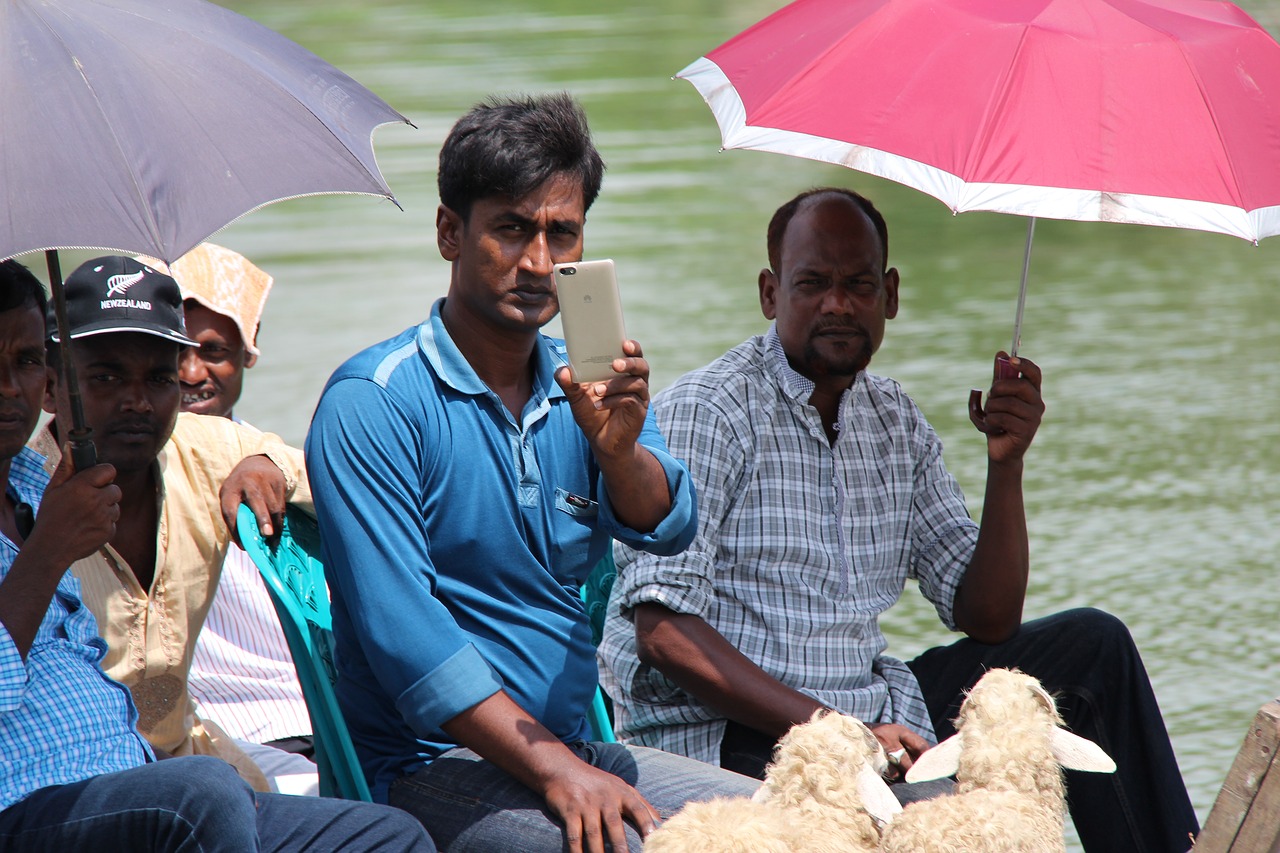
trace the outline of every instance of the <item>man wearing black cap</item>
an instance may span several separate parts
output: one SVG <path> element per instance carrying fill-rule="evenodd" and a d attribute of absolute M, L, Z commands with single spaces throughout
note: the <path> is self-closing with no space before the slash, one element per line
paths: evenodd
<path fill-rule="evenodd" d="M 67 313 L 84 413 L 100 460 L 114 465 L 122 494 L 117 531 L 108 544 L 71 566 L 109 648 L 101 665 L 108 675 L 129 687 L 139 711 L 138 728 L 154 747 L 175 755 L 214 754 L 232 763 L 259 791 L 269 788 L 259 769 L 211 722 L 198 719 L 187 685 L 192 650 L 212 598 L 231 539 L 218 493 L 221 488 L 231 515 L 242 500 L 255 507 L 265 535 L 278 523 L 286 501 L 311 506 L 301 453 L 276 438 L 225 419 L 179 413 L 181 397 L 178 368 L 181 349 L 196 343 L 186 336 L 180 288 L 171 277 L 128 257 L 106 256 L 82 264 L 66 280 Z M 57 466 L 58 442 L 45 430 L 34 445 Z M 69 428 L 68 402 L 63 388 L 57 394 L 55 430 Z"/>
<path fill-rule="evenodd" d="M 44 328 L 45 298 L 41 283 L 21 263 L 0 261 L 0 536 L 0 791 L 0 849 L 7 852 L 89 850 L 111 853 L 142 850 L 264 851 L 345 850 L 426 853 L 435 849 L 415 820 L 392 808 L 338 800 L 254 794 L 225 763 L 209 757 L 189 757 L 157 762 L 133 725 L 137 715 L 126 689 L 104 677 L 97 664 L 105 648 L 66 566 L 114 537 L 122 490 L 112 482 L 116 471 L 105 463 L 74 473 L 68 460 L 50 479 L 41 468 L 40 457 L 22 445 L 34 428 L 50 378 L 45 366 Z"/>

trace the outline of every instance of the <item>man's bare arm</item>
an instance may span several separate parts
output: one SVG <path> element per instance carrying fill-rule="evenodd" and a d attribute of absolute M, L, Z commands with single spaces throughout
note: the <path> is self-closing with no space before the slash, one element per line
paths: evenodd
<path fill-rule="evenodd" d="M 953 611 L 957 627 L 974 639 L 986 643 L 1001 643 L 1014 635 L 1020 626 L 1029 572 L 1029 549 L 1022 487 L 1023 459 L 1042 420 L 1044 405 L 1041 395 L 1041 371 L 1035 363 L 1022 358 L 1018 365 L 1022 375 L 1016 379 L 999 379 L 994 381 L 984 417 L 988 438 L 988 474 L 981 528 L 975 550 L 955 599 Z"/>
<path fill-rule="evenodd" d="M 451 719 L 443 727 L 447 733 L 542 796 L 550 809 L 565 825 L 566 840 L 571 853 L 604 853 L 606 841 L 615 850 L 627 850 L 623 820 L 631 822 L 644 837 L 655 827 L 660 817 L 654 808 L 633 788 L 620 778 L 585 763 L 507 695 L 500 691 Z"/>
<path fill-rule="evenodd" d="M 555 377 L 572 405 L 575 419 L 586 436 L 601 470 L 614 512 L 621 522 L 639 532 L 653 532 L 671 510 L 671 498 L 664 470 L 655 456 L 638 443 L 649 407 L 648 364 L 637 341 L 624 341 L 625 358 L 615 360 L 613 366 L 618 376 L 606 382 L 580 384 L 572 383 L 568 368 L 562 368 Z"/>

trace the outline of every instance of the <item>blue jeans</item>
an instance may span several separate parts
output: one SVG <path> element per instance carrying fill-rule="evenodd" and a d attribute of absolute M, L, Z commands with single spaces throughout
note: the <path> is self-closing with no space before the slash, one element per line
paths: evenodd
<path fill-rule="evenodd" d="M 1025 623 L 1011 640 L 999 645 L 984 645 L 970 639 L 928 650 L 908 664 L 919 680 L 938 738 L 950 737 L 964 690 L 973 685 L 989 667 L 1016 667 L 1038 678 L 1055 699 L 1070 731 L 1098 743 L 1117 762 L 1116 774 L 1067 771 L 1066 780 L 1068 805 L 1084 849 L 1090 853 L 1185 853 L 1199 829 L 1148 675 L 1127 627 L 1118 619 L 1099 610 L 1082 607 Z"/>
<path fill-rule="evenodd" d="M 277 851 L 362 851 L 430 853 L 436 849 L 417 822 L 390 807 L 352 801 L 255 793 L 226 762 L 208 756 L 189 756 L 164 760 L 66 785 L 43 788 L 0 813 L 0 848 L 8 853 L 61 852 L 76 850 L 173 853 L 245 853 Z"/>
<path fill-rule="evenodd" d="M 391 783 L 388 802 L 418 817 L 442 848 L 452 853 L 511 851 L 526 853 L 559 853 L 568 849 L 562 826 L 537 793 L 466 748 L 457 748 L 444 753 L 427 767 Z M 706 800 L 718 796 L 750 796 L 758 788 L 758 781 L 691 759 L 643 747 L 592 742 L 568 745 L 583 761 L 620 778 L 638 790 L 665 820 L 690 800 Z M 634 853 L 641 851 L 642 842 L 634 827 L 627 825 L 628 850 Z"/>

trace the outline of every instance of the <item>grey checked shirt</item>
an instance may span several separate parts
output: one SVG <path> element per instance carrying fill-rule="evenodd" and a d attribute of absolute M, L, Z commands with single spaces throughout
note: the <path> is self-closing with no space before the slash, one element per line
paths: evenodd
<path fill-rule="evenodd" d="M 774 328 L 682 378 L 655 399 L 653 407 L 672 454 L 688 462 L 698 493 L 699 533 L 690 549 L 666 558 L 616 546 L 618 572 L 599 653 L 605 690 L 614 698 L 618 733 L 628 740 L 717 764 L 725 720 L 638 659 L 630 609 L 642 602 L 657 602 L 674 611 L 699 615 L 770 675 L 826 705 L 869 722 L 898 722 L 934 741 L 933 729 L 917 681 L 904 663 L 883 654 L 887 644 L 877 618 L 898 600 L 908 578 L 915 578 L 947 627 L 955 630 L 951 604 L 976 543 L 978 527 L 969 515 L 960 488 L 944 467 L 940 440 L 897 382 L 861 373 L 841 400 L 834 445 L 828 443 L 818 412 L 807 404 L 814 384 L 789 367 Z"/>

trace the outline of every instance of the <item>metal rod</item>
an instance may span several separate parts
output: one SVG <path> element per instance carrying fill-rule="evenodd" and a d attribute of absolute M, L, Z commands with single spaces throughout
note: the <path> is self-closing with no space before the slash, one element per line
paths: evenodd
<path fill-rule="evenodd" d="M 1020 288 L 1017 302 L 1016 315 L 1010 357 L 1016 357 L 1020 347 L 1020 340 L 1027 290 L 1029 269 L 1036 217 L 1029 217 Z"/>
<path fill-rule="evenodd" d="M 70 442 L 75 469 L 79 471 L 96 464 L 96 451 L 91 440 L 92 431 L 86 424 L 75 365 L 67 315 L 65 292 L 57 250 L 46 250 L 45 254 L 55 311 L 61 367 L 60 379 L 66 389 L 70 407 L 71 429 L 65 436 Z"/>

